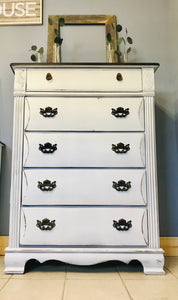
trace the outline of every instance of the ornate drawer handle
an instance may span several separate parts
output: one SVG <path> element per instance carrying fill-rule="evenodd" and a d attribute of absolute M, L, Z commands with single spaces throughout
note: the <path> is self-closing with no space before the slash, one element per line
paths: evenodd
<path fill-rule="evenodd" d="M 112 110 L 111 114 L 118 118 L 119 116 L 119 118 L 126 117 L 130 112 L 129 113 L 129 108 L 124 109 L 123 107 L 119 107 L 116 109 L 112 108 Z"/>
<path fill-rule="evenodd" d="M 45 231 L 50 230 L 51 230 L 56 226 L 55 221 L 56 220 L 51 221 L 48 219 L 46 218 L 41 221 L 37 220 L 37 222 L 36 226 L 41 230 L 47 230 Z"/>
<path fill-rule="evenodd" d="M 46 80 L 50 81 L 51 79 L 52 81 L 52 77 L 51 73 L 47 73 L 46 76 Z"/>
<path fill-rule="evenodd" d="M 112 187 L 118 191 L 124 192 L 122 191 L 128 191 L 131 187 L 131 182 L 129 182 L 131 181 L 127 182 L 123 180 L 119 180 L 118 182 L 113 181 L 113 183 Z"/>
<path fill-rule="evenodd" d="M 49 180 L 44 180 L 43 183 L 39 181 L 38 180 L 38 185 L 37 187 L 42 191 L 52 191 L 55 187 L 56 189 L 56 181 L 52 182 Z"/>
<path fill-rule="evenodd" d="M 123 79 L 123 78 L 121 73 L 117 73 L 116 78 L 118 81 L 122 81 Z"/>
<path fill-rule="evenodd" d="M 123 143 L 119 143 L 116 145 L 112 144 L 112 151 L 116 152 L 117 153 L 122 153 L 120 154 L 128 152 L 130 149 L 130 144 L 128 144 L 124 145 Z"/>
<path fill-rule="evenodd" d="M 119 231 L 128 231 L 132 226 L 132 222 L 131 220 L 127 222 L 125 219 L 121 219 L 117 221 L 113 220 L 113 227 L 117 229 Z"/>
<path fill-rule="evenodd" d="M 41 108 L 40 109 L 40 114 L 44 116 L 44 117 L 48 117 L 49 119 L 49 117 L 53 117 L 58 114 L 57 108 L 52 109 L 51 107 L 46 107 L 45 109 Z"/>
<path fill-rule="evenodd" d="M 57 144 L 52 145 L 51 143 L 45 143 L 44 145 L 40 144 L 39 145 L 39 150 L 43 153 L 51 154 L 52 153 L 56 151 L 57 149 Z"/>

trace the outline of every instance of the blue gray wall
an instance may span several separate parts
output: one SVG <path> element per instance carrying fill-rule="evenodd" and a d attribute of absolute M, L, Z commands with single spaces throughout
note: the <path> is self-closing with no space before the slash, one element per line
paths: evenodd
<path fill-rule="evenodd" d="M 59 14 L 116 14 L 118 23 L 128 27 L 128 30 L 134 41 L 134 50 L 130 57 L 130 61 L 135 62 L 160 62 L 160 67 L 156 73 L 156 122 L 157 144 L 158 176 L 159 194 L 160 226 L 161 236 L 178 236 L 178 220 L 177 216 L 178 210 L 178 193 L 177 189 L 178 183 L 178 177 L 177 173 L 178 167 L 177 153 L 178 141 L 178 91 L 177 86 L 178 78 L 177 74 L 178 70 L 178 59 L 177 55 L 178 39 L 177 33 L 178 23 L 178 0 L 109 0 L 74 0 L 53 0 L 47 1 L 43 0 L 44 5 L 43 14 L 44 20 L 43 25 L 37 26 L 0 26 L 0 140 L 6 144 L 6 151 L 4 151 L 1 181 L 0 204 L 0 235 L 8 235 L 9 209 L 10 182 L 11 164 L 12 138 L 13 112 L 13 75 L 9 65 L 12 62 L 30 62 L 30 58 L 29 47 L 33 44 L 47 48 L 47 16 Z M 83 58 L 74 45 L 76 34 L 72 35 L 69 39 L 66 32 L 66 38 L 63 50 L 63 58 L 67 61 L 80 61 L 87 58 L 88 61 L 104 61 L 104 55 L 101 49 L 101 44 L 104 38 L 99 36 L 103 33 L 94 29 L 89 46 L 85 47 L 85 58 Z M 91 28 L 85 27 L 79 36 L 79 40 L 88 37 L 91 32 Z"/>

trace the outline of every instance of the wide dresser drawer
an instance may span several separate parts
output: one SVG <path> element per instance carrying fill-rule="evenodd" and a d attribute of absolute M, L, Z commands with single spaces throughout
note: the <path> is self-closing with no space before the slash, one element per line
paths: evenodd
<path fill-rule="evenodd" d="M 24 167 L 145 167 L 145 162 L 144 133 L 44 133 L 28 132 L 25 134 L 24 145 Z"/>
<path fill-rule="evenodd" d="M 142 91 L 142 74 L 141 69 L 135 69 L 125 70 L 121 68 L 111 69 L 98 69 L 92 68 L 87 69 L 81 68 L 72 69 L 62 68 L 58 69 L 27 69 L 27 91 L 86 91 L 84 92 L 91 91 L 115 91 L 119 92 L 128 91 L 135 91 L 137 92 Z"/>
<path fill-rule="evenodd" d="M 68 208 L 64 207 L 54 207 L 48 208 L 40 207 L 23 207 L 21 213 L 20 245 L 88 245 L 92 246 L 97 245 L 133 246 L 147 246 L 148 241 L 147 230 L 147 212 L 145 208 L 123 208 L 89 207 L 85 208 L 81 207 L 72 207 Z"/>
<path fill-rule="evenodd" d="M 59 97 L 55 98 L 47 97 L 27 97 L 25 103 L 25 130 L 30 131 L 108 131 L 144 131 L 144 104 L 143 98 L 126 98 L 112 97 L 108 98 L 104 97 L 92 97 L 88 98 L 80 97 Z"/>
<path fill-rule="evenodd" d="M 145 170 L 141 169 L 132 170 L 128 169 L 51 169 L 25 169 L 23 173 L 22 204 L 27 205 L 85 205 L 146 205 L 146 193 Z"/>

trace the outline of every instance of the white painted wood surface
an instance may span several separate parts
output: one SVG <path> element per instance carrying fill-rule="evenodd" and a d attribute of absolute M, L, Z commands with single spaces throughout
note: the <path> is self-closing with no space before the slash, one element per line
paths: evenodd
<path fill-rule="evenodd" d="M 32 258 L 34 258 L 41 263 L 52 260 L 57 260 L 72 264 L 79 265 L 91 265 L 107 261 L 111 261 L 116 260 L 123 262 L 127 264 L 133 260 L 138 260 L 143 266 L 144 273 L 150 275 L 161 275 L 165 274 L 163 267 L 164 265 L 164 258 L 162 249 L 155 249 L 139 247 L 108 247 L 103 247 L 69 247 L 71 248 L 63 247 L 53 247 L 49 248 L 43 247 L 23 247 L 17 249 L 7 248 L 6 250 L 5 263 L 6 267 L 5 269 L 5 273 L 10 274 L 14 273 L 19 274 L 24 273 L 24 269 L 26 262 Z"/>
<path fill-rule="evenodd" d="M 24 111 L 24 99 L 24 96 L 15 97 L 14 102 L 14 111 L 13 130 L 12 159 L 11 180 L 10 203 L 10 214 L 9 237 L 9 247 L 18 247 L 19 245 L 20 216 L 21 198 L 21 188 L 22 176 L 22 172 L 23 158 L 22 160 L 23 152 L 23 133 Z"/>
<path fill-rule="evenodd" d="M 142 76 L 141 69 L 132 69 L 126 70 L 121 68 L 116 70 L 110 69 L 96 69 L 98 68 L 89 69 L 65 68 L 55 69 L 50 68 L 46 69 L 27 69 L 27 91 L 69 91 L 69 90 L 76 91 L 91 91 L 89 92 L 98 91 L 124 91 L 126 90 L 130 92 L 136 91 L 138 92 L 142 91 Z M 118 73 L 121 73 L 123 80 L 119 82 L 116 78 Z M 49 73 L 52 75 L 52 79 L 47 81 L 46 77 L 47 73 Z"/>
<path fill-rule="evenodd" d="M 146 100 L 145 121 L 145 131 L 147 138 L 146 158 L 147 162 L 147 193 L 149 201 L 148 203 L 149 207 L 149 211 L 148 215 L 149 219 L 149 234 L 150 246 L 154 248 L 156 248 L 160 247 L 159 230 L 158 206 L 157 191 L 157 186 L 156 155 L 156 151 L 155 128 L 155 119 L 154 102 L 154 98 L 152 97 L 146 97 L 145 100 Z"/>
<path fill-rule="evenodd" d="M 144 107 L 143 98 L 126 98 L 112 97 L 108 98 L 102 97 L 92 97 L 88 98 L 84 97 L 77 98 L 71 97 L 63 97 L 59 98 L 27 97 L 25 103 L 25 130 L 30 131 L 78 131 L 144 131 Z M 53 117 L 44 117 L 40 112 L 40 108 L 44 109 L 50 107 L 53 109 L 57 108 L 58 114 Z M 112 113 L 112 108 L 116 110 L 120 107 L 125 109 L 129 108 L 129 114 L 125 117 L 115 117 Z"/>
<path fill-rule="evenodd" d="M 27 205 L 88 205 L 146 205 L 147 201 L 146 196 L 146 187 L 145 182 L 146 178 L 145 170 L 141 169 L 134 170 L 128 169 L 54 169 L 26 169 L 23 171 L 22 198 L 22 204 Z M 131 188 L 126 191 L 118 191 L 112 187 L 113 185 L 113 181 L 118 182 L 120 179 L 131 183 Z M 51 191 L 43 191 L 38 188 L 38 182 L 43 183 L 44 180 L 49 180 L 52 182 L 56 182 L 56 187 Z"/>
<path fill-rule="evenodd" d="M 109 245 L 126 246 L 130 245 L 135 246 L 147 246 L 147 223 L 146 208 L 133 208 L 87 207 L 86 208 L 80 207 L 52 207 L 48 208 L 38 207 L 23 207 L 21 217 L 21 231 L 20 244 L 25 245 L 102 245 Z M 132 221 L 132 227 L 127 231 L 118 231 L 113 226 L 113 220 L 117 221 L 124 218 L 127 221 Z M 41 221 L 47 217 L 50 221 L 55 220 L 56 226 L 50 231 L 42 230 L 36 226 L 37 220 Z"/>
<path fill-rule="evenodd" d="M 120 67 L 113 65 L 100 66 L 82 65 L 51 66 L 35 65 L 15 65 L 15 87 L 14 91 L 15 99 L 13 143 L 11 196 L 10 211 L 10 233 L 9 246 L 6 250 L 6 266 L 5 273 L 23 273 L 25 264 L 29 259 L 33 258 L 42 262 L 47 260 L 56 259 L 69 263 L 85 265 L 98 263 L 108 260 L 120 260 L 127 263 L 132 260 L 137 259 L 143 264 L 145 274 L 164 274 L 163 267 L 164 263 L 163 250 L 159 248 L 159 234 L 156 177 L 155 134 L 154 123 L 154 66 L 148 65 L 139 66 L 127 65 Z M 46 106 L 49 99 L 52 107 L 60 98 L 61 103 L 70 100 L 73 106 L 70 114 L 70 130 L 66 120 L 62 119 L 64 130 L 58 129 L 58 121 L 52 122 L 48 129 L 44 123 L 38 122 L 37 109 L 42 97 Z M 93 99 L 99 112 L 98 104 L 101 99 L 107 102 L 124 100 L 132 106 L 129 122 L 113 132 L 117 126 L 108 119 L 107 113 L 103 111 L 103 116 L 99 119 L 94 114 Z M 44 197 L 36 193 L 36 182 L 39 175 L 45 177 L 38 180 L 53 179 L 55 174 L 57 181 L 57 187 L 53 194 L 51 205 L 47 204 L 50 198 L 46 193 Z M 124 177 L 113 181 L 126 180 L 132 182 L 132 188 L 117 201 L 118 192 L 112 189 L 110 183 L 114 174 L 120 176 L 121 172 Z M 56 226 L 52 231 L 45 232 L 36 227 L 36 219 L 49 218 L 57 221 Z M 126 232 L 121 232 L 112 227 L 113 219 L 119 220 L 120 218 L 132 220 L 134 226 Z M 38 150 L 39 143 L 57 143 L 58 150 L 51 155 L 42 153 Z M 125 154 L 117 154 L 111 150 L 111 145 L 119 143 L 130 144 L 131 150 Z M 29 111 L 26 103 L 26 120 L 25 125 L 30 132 L 24 131 L 24 100 L 27 95 L 31 106 Z M 122 73 L 124 79 L 120 82 L 115 79 L 117 73 Z M 93 128 L 86 112 L 86 108 L 92 114 Z M 53 77 L 51 81 L 46 80 L 46 72 L 51 72 Z M 65 204 L 59 203 L 62 190 L 62 200 Z M 92 186 L 87 194 L 88 185 Z M 33 202 L 37 197 L 38 205 Z M 107 108 L 104 103 L 102 109 Z M 71 100 L 76 101 L 74 106 Z"/>
<path fill-rule="evenodd" d="M 24 167 L 144 167 L 145 163 L 144 138 L 144 133 L 76 133 L 38 133 L 34 132 L 32 133 L 25 133 L 24 144 Z M 52 144 L 52 145 L 57 144 L 57 150 L 53 153 L 44 154 L 39 149 L 39 144 L 43 145 L 48 142 Z M 130 150 L 125 153 L 115 153 L 112 149 L 112 144 L 116 145 L 119 143 L 124 143 L 124 145 L 130 144 Z"/>
<path fill-rule="evenodd" d="M 150 92 L 155 90 L 155 82 L 154 69 L 152 68 L 143 68 L 142 71 L 142 77 L 143 91 L 146 92 Z"/>
<path fill-rule="evenodd" d="M 20 97 L 18 96 L 23 96 L 25 95 L 26 83 L 26 69 L 21 69 L 23 70 L 19 69 L 21 70 L 15 70 L 14 87 L 14 96 Z M 23 117 L 24 119 L 24 116 Z"/>

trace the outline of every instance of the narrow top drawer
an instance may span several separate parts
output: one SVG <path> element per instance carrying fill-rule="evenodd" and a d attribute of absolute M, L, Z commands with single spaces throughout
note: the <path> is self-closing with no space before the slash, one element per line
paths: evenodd
<path fill-rule="evenodd" d="M 27 69 L 27 91 L 107 91 L 124 92 L 122 91 L 137 92 L 142 91 L 142 82 L 141 69 L 133 69 L 125 70 L 121 68 L 115 69 L 57 69 L 48 68 L 44 69 Z"/>

